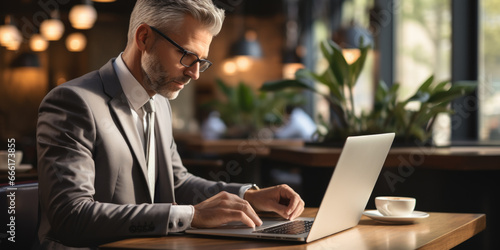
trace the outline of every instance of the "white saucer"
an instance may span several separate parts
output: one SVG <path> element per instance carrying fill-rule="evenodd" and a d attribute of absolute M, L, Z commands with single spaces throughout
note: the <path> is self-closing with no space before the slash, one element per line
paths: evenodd
<path fill-rule="evenodd" d="M 16 172 L 26 172 L 32 169 L 33 168 L 32 164 L 21 164 L 17 167 L 16 168 Z"/>
<path fill-rule="evenodd" d="M 405 216 L 385 216 L 376 210 L 368 210 L 363 213 L 363 214 L 370 218 L 379 222 L 391 224 L 408 224 L 417 222 L 419 220 L 429 217 L 428 213 L 418 211 L 414 211 L 411 215 Z"/>

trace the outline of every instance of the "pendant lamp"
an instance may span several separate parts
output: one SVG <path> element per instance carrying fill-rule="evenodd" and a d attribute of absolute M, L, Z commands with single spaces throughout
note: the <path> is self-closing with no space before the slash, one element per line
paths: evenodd
<path fill-rule="evenodd" d="M 37 52 L 44 51 L 47 49 L 48 45 L 48 41 L 40 34 L 33 34 L 30 39 L 29 43 L 30 47 L 31 50 Z"/>
<path fill-rule="evenodd" d="M 59 40 L 62 36 L 64 32 L 65 28 L 63 23 L 59 19 L 59 14 L 57 10 L 56 10 L 51 13 L 51 19 L 44 20 L 41 24 L 40 27 L 40 32 L 47 40 L 51 41 L 55 41 Z"/>
<path fill-rule="evenodd" d="M 79 32 L 69 34 L 66 40 L 66 46 L 69 51 L 74 52 L 79 52 L 84 50 L 86 46 L 87 42 L 86 36 Z"/>
<path fill-rule="evenodd" d="M 97 18 L 97 12 L 90 1 L 84 1 L 84 3 L 82 4 L 76 5 L 72 7 L 69 13 L 69 19 L 72 26 L 76 29 L 88 29 L 92 28 Z"/>
<path fill-rule="evenodd" d="M 0 27 L 0 45 L 5 47 L 9 50 L 17 50 L 19 47 L 22 41 L 22 37 L 21 33 L 12 21 L 10 16 L 7 16 L 5 20 L 5 24 L 1 26 Z"/>

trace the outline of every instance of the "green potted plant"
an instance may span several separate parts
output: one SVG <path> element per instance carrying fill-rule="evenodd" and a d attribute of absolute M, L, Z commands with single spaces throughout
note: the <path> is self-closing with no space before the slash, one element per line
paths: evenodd
<path fill-rule="evenodd" d="M 321 123 L 327 128 L 324 132 L 318 130 L 318 141 L 327 142 L 343 142 L 347 136 L 388 132 L 396 132 L 398 141 L 408 143 L 421 142 L 427 142 L 432 134 L 432 125 L 439 113 L 453 113 L 449 105 L 452 100 L 474 90 L 476 85 L 464 82 L 451 85 L 448 80 L 434 84 L 434 77 L 430 76 L 411 97 L 401 100 L 398 96 L 398 91 L 400 84 L 396 83 L 389 87 L 382 81 L 376 87 L 373 109 L 371 112 L 362 111 L 357 112 L 353 96 L 354 87 L 366 61 L 369 46 L 361 46 L 360 51 L 360 56 L 353 64 L 348 64 L 342 53 L 341 47 L 332 41 L 321 42 L 321 51 L 329 65 L 322 73 L 318 74 L 308 69 L 297 70 L 295 80 L 281 80 L 264 83 L 260 91 L 280 91 L 290 88 L 306 89 L 317 93 L 325 98 L 330 104 L 332 116 L 329 120 L 319 119 Z M 313 82 L 324 85 L 328 88 L 329 93 L 323 93 L 311 84 Z M 412 102 L 417 102 L 419 107 L 417 110 L 406 110 L 407 105 Z"/>
<path fill-rule="evenodd" d="M 282 124 L 286 105 L 296 105 L 302 102 L 302 97 L 293 91 L 280 91 L 275 93 L 261 92 L 253 90 L 249 85 L 241 81 L 235 86 L 230 86 L 220 79 L 217 79 L 216 82 L 218 91 L 222 93 L 222 98 L 213 100 L 204 104 L 205 109 L 217 111 L 220 115 L 221 120 L 225 123 L 228 129 L 224 137 L 229 138 L 247 138 L 253 135 L 261 129 L 267 127 L 276 127 Z"/>

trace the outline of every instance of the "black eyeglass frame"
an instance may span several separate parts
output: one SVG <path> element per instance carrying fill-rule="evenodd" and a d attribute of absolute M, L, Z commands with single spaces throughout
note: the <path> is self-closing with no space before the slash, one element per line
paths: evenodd
<path fill-rule="evenodd" d="M 152 26 L 149 27 L 169 42 L 180 50 L 183 54 L 180 60 L 181 65 L 188 68 L 193 66 L 194 65 L 198 62 L 200 62 L 200 65 L 199 72 L 203 72 L 209 68 L 212 64 L 213 63 L 208 60 L 204 59 L 200 59 L 198 55 L 195 53 L 185 49 L 170 38 L 165 34 L 160 31 L 156 28 Z M 197 59 L 190 63 L 191 64 L 186 64 L 182 62 L 185 57 L 187 54 L 195 56 Z"/>

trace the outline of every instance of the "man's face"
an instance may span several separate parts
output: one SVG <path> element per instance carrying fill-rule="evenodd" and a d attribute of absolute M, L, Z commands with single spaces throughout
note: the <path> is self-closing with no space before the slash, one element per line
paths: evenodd
<path fill-rule="evenodd" d="M 189 83 L 191 79 L 197 80 L 199 77 L 199 62 L 190 67 L 183 66 L 180 62 L 183 52 L 159 35 L 155 33 L 156 39 L 151 49 L 142 55 L 141 63 L 145 84 L 157 93 L 171 100 L 176 98 L 185 85 Z M 210 44 L 212 39 L 212 35 L 190 16 L 186 16 L 183 25 L 179 28 L 183 32 L 166 34 L 174 41 L 185 49 L 194 52 L 201 58 L 206 58 L 208 54 Z"/>
<path fill-rule="evenodd" d="M 152 53 L 142 57 L 142 69 L 143 71 L 145 84 L 157 93 L 171 100 L 176 98 L 182 88 L 190 82 L 191 78 L 187 76 L 182 75 L 175 77 L 171 76 L 168 69 L 162 65 L 159 53 Z M 154 48 L 153 52 L 157 50 Z"/>

